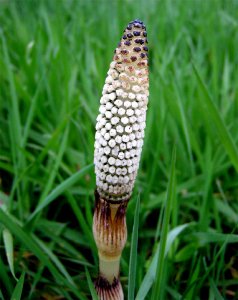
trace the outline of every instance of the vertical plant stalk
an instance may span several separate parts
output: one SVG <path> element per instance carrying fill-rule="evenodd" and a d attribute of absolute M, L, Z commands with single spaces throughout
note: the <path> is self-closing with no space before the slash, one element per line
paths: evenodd
<path fill-rule="evenodd" d="M 93 225 L 93 232 L 99 255 L 99 276 L 95 284 L 98 295 L 100 299 L 116 299 L 120 300 L 124 298 L 119 276 L 120 256 L 127 240 L 126 213 L 126 208 L 131 196 L 139 166 L 140 159 L 143 143 L 147 107 L 149 92 L 147 33 L 144 24 L 139 20 L 134 20 L 128 24 L 117 48 L 108 72 L 100 101 L 99 114 L 97 118 L 95 141 L 95 146 L 94 159 L 96 178 L 95 207 Z"/>

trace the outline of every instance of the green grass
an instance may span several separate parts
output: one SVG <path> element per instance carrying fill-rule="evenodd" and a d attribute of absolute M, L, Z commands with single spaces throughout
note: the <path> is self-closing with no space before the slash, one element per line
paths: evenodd
<path fill-rule="evenodd" d="M 125 294 L 138 300 L 147 299 L 238 299 L 238 254 L 237 250 L 238 236 L 238 117 L 238 57 L 237 53 L 238 37 L 238 1 L 209 0 L 125 1 L 56 1 L 34 0 L 18 1 L 0 0 L 0 299 L 47 299 L 51 296 L 60 296 L 66 299 L 89 299 L 94 291 L 92 282 L 97 276 L 98 257 L 92 234 L 92 222 L 94 202 L 95 177 L 92 164 L 93 160 L 95 124 L 103 84 L 115 48 L 127 23 L 136 18 L 142 19 L 147 25 L 150 53 L 150 98 L 142 159 L 134 193 L 127 209 L 128 240 L 121 259 L 121 280 Z M 176 164 L 171 156 L 176 143 Z M 135 204 L 139 196 L 140 206 Z"/>

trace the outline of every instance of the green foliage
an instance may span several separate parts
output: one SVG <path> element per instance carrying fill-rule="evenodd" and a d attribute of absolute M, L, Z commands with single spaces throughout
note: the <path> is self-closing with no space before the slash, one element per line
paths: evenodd
<path fill-rule="evenodd" d="M 67 0 L 63 1 L 17 1 L 1 0 L 0 5 L 0 238 L 0 299 L 45 299 L 60 296 L 66 299 L 87 299 L 94 295 L 93 282 L 97 275 L 97 252 L 91 231 L 94 202 L 95 177 L 92 164 L 93 160 L 95 124 L 101 91 L 114 50 L 127 23 L 136 18 L 142 19 L 147 26 L 150 62 L 150 96 L 144 145 L 136 187 L 127 212 L 128 240 L 122 256 L 121 279 L 125 295 L 139 299 L 220 299 L 237 299 L 237 274 L 238 168 L 237 144 L 238 140 L 237 48 L 238 42 L 238 1 L 209 0 L 186 0 L 92 1 Z M 176 143 L 176 168 L 171 176 L 171 152 Z M 166 191 L 172 192 L 171 178 L 175 179 L 172 197 L 166 197 Z M 169 215 L 165 212 L 170 200 L 172 204 Z M 140 206 L 135 204 L 140 193 Z"/>
<path fill-rule="evenodd" d="M 25 273 L 22 273 L 22 274 L 18 282 L 17 283 L 12 295 L 11 300 L 20 300 L 21 298 L 24 282 L 25 277 Z"/>
<path fill-rule="evenodd" d="M 88 284 L 91 294 L 93 300 L 98 300 L 97 292 L 96 291 L 93 283 L 88 270 L 86 267 L 85 272 L 86 270 L 86 275 L 88 283 Z"/>
<path fill-rule="evenodd" d="M 165 257 L 167 238 L 169 230 L 171 211 L 172 206 L 176 207 L 175 203 L 176 185 L 175 171 L 176 171 L 175 167 L 176 159 L 176 148 L 174 147 L 172 155 L 171 166 L 171 168 L 167 193 L 165 204 L 164 214 L 163 219 L 160 240 L 159 253 L 157 265 L 156 270 L 155 284 L 153 289 L 152 298 L 154 300 L 158 299 L 158 294 L 162 298 L 163 298 L 164 292 L 163 283 L 164 279 L 165 267 Z"/>
<path fill-rule="evenodd" d="M 14 255 L 13 238 L 11 232 L 7 229 L 5 228 L 3 231 L 3 237 L 4 245 L 6 253 L 6 256 L 8 261 L 9 267 L 13 277 L 17 280 L 16 276 L 15 278 L 14 265 Z"/>
<path fill-rule="evenodd" d="M 132 233 L 131 241 L 130 258 L 129 266 L 128 283 L 128 299 L 134 299 L 135 289 L 136 274 L 137 262 L 138 234 L 139 222 L 140 202 L 140 197 L 137 197 L 136 203 L 136 207 L 135 211 L 133 228 Z"/>

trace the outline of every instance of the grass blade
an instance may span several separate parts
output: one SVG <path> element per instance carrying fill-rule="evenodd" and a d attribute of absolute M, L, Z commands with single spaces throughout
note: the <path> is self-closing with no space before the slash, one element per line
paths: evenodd
<path fill-rule="evenodd" d="M 195 174 L 194 167 L 195 169 L 194 164 L 193 157 L 191 144 L 189 132 L 189 124 L 187 120 L 187 119 L 182 102 L 180 89 L 179 88 L 177 84 L 175 84 L 175 86 L 177 97 L 178 110 L 180 114 L 181 120 L 182 125 L 186 142 L 188 154 L 191 166 L 192 173 L 193 175 Z"/>
<path fill-rule="evenodd" d="M 198 244 L 198 245 L 203 246 L 207 244 L 223 242 L 230 243 L 238 243 L 238 235 L 236 234 L 226 234 L 214 232 L 194 232 L 193 234 L 192 232 L 192 237 L 195 239 Z"/>
<path fill-rule="evenodd" d="M 206 107 L 205 113 L 209 119 L 215 126 L 219 137 L 230 159 L 236 170 L 237 172 L 238 170 L 238 151 L 236 146 L 233 140 L 222 119 L 217 108 L 213 102 L 203 81 L 202 80 L 200 75 L 197 69 L 193 63 L 194 74 L 195 73 L 198 83 L 201 89 L 204 96 L 203 99 L 204 103 Z"/>
<path fill-rule="evenodd" d="M 85 268 L 87 280 L 88 284 L 91 294 L 93 300 L 98 300 L 98 296 L 97 296 L 95 288 L 93 283 L 91 277 L 87 268 Z"/>
<path fill-rule="evenodd" d="M 50 248 L 45 245 L 41 240 L 35 237 L 34 239 L 39 246 L 44 252 L 48 256 L 58 269 L 73 286 L 75 286 L 75 284 L 71 277 L 67 271 L 64 266 L 60 261 L 56 255 L 52 252 Z"/>
<path fill-rule="evenodd" d="M 209 279 L 210 287 L 210 295 L 213 294 L 211 295 L 215 297 L 213 299 L 213 297 L 209 299 L 223 300 L 224 299 L 221 295 L 216 285 L 215 284 L 214 280 L 211 278 Z"/>
<path fill-rule="evenodd" d="M 152 299 L 158 299 L 158 295 L 162 295 L 162 279 L 164 271 L 165 255 L 167 238 L 169 227 L 169 223 L 171 212 L 172 203 L 174 199 L 175 191 L 175 174 L 176 152 L 176 147 L 174 147 L 172 155 L 171 169 L 170 174 L 169 182 L 168 186 L 166 202 L 165 211 L 162 227 L 161 239 L 160 244 L 160 253 L 157 266 L 155 283 L 152 296 L 153 295 Z"/>
<path fill-rule="evenodd" d="M 5 299 L 3 295 L 1 289 L 0 291 L 0 300 L 5 300 Z"/>
<path fill-rule="evenodd" d="M 65 191 L 71 187 L 73 185 L 83 176 L 93 168 L 93 164 L 92 164 L 85 167 L 78 172 L 74 174 L 70 177 L 68 178 L 55 188 L 42 202 L 35 210 L 31 215 L 29 219 L 28 218 L 28 222 L 34 218 L 41 210 L 47 206 L 53 201 L 60 195 Z"/>
<path fill-rule="evenodd" d="M 5 289 L 5 296 L 9 295 L 11 295 L 13 288 L 12 282 L 10 276 L 8 272 L 8 268 L 4 265 L 0 255 L 0 273 L 1 283 L 4 287 Z M 1 297 L 0 298 L 2 300 Z M 7 295 L 6 294 L 7 292 Z"/>
<path fill-rule="evenodd" d="M 7 44 L 5 37 L 2 31 L 0 31 L 0 33 L 2 41 L 4 57 L 5 62 L 7 71 L 7 78 L 10 86 L 11 106 L 11 112 L 10 110 L 11 120 L 10 124 L 11 126 L 12 142 L 13 158 L 17 159 L 18 157 L 21 153 L 19 150 L 21 143 L 21 126 L 19 109 L 18 104 L 18 100 L 16 91 L 15 86 L 13 74 L 11 66 L 11 62 L 9 56 Z"/>
<path fill-rule="evenodd" d="M 64 154 L 67 143 L 68 136 L 69 132 L 69 126 L 67 125 L 63 134 L 62 139 L 60 143 L 59 149 L 54 161 L 52 165 L 52 169 L 50 173 L 46 184 L 42 192 L 41 196 L 39 200 L 39 204 L 43 203 L 42 202 L 46 197 L 48 193 L 51 189 L 56 177 L 60 164 L 62 160 L 63 154 Z"/>
<path fill-rule="evenodd" d="M 134 299 L 135 287 L 136 272 L 137 266 L 137 256 L 138 236 L 139 219 L 140 203 L 140 197 L 139 194 L 137 198 L 136 207 L 134 221 L 132 234 L 132 238 L 130 254 L 129 270 L 128 283 L 128 299 Z"/>
<path fill-rule="evenodd" d="M 21 300 L 21 298 L 24 282 L 25 277 L 25 273 L 23 272 L 18 282 L 17 283 L 15 288 L 11 297 L 11 300 Z"/>
<path fill-rule="evenodd" d="M 21 145 L 23 146 L 21 147 L 25 147 L 25 145 L 27 141 L 30 129 L 34 116 L 37 105 L 37 103 L 39 95 L 40 90 L 42 87 L 43 79 L 45 75 L 46 77 L 45 71 L 41 78 L 37 86 L 36 92 L 32 98 L 31 106 L 30 106 L 29 110 L 24 127 L 23 132 L 23 136 Z"/>
<path fill-rule="evenodd" d="M 65 277 L 60 274 L 58 270 L 45 253 L 35 241 L 31 234 L 28 233 L 21 228 L 14 220 L 11 216 L 7 214 L 1 209 L 0 210 L 0 219 L 2 224 L 4 224 L 13 235 L 16 236 L 23 245 L 38 257 L 42 264 L 46 265 L 46 266 L 52 274 L 57 282 L 61 285 L 63 284 L 67 287 L 80 299 L 82 299 L 82 297 L 81 297 L 78 289 L 68 281 Z"/>
<path fill-rule="evenodd" d="M 136 300 L 144 300 L 147 295 L 154 281 L 156 273 L 156 267 L 157 267 L 160 248 L 160 246 L 158 243 L 157 249 L 153 257 L 152 261 L 148 270 L 143 280 L 136 297 Z M 189 223 L 178 226 L 170 231 L 167 238 L 165 255 L 167 255 L 173 243 L 178 236 L 180 234 L 188 227 L 192 225 L 192 223 Z"/>
<path fill-rule="evenodd" d="M 14 264 L 14 253 L 13 242 L 13 238 L 11 232 L 7 229 L 5 228 L 3 231 L 3 239 L 5 247 L 6 254 L 10 270 L 14 278 L 17 280 L 16 275 L 15 277 Z"/>

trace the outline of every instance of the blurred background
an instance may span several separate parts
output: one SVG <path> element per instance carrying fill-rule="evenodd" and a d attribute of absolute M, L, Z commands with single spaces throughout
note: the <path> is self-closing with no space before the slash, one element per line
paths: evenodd
<path fill-rule="evenodd" d="M 90 299 L 91 278 L 95 279 L 97 275 L 97 253 L 91 230 L 94 201 L 95 178 L 93 164 L 95 124 L 102 88 L 114 51 L 128 22 L 138 18 L 146 24 L 149 44 L 150 76 L 150 95 L 143 152 L 136 186 L 127 211 L 128 240 L 122 256 L 121 269 L 121 279 L 126 296 L 127 289 L 132 229 L 136 202 L 140 196 L 139 234 L 135 293 L 138 299 L 152 299 L 151 288 L 154 279 L 158 280 L 156 256 L 164 222 L 163 211 L 166 201 L 166 192 L 170 176 L 172 149 L 176 144 L 176 182 L 173 187 L 174 192 L 169 227 L 170 237 L 173 242 L 167 251 L 160 294 L 157 299 L 238 299 L 237 289 L 238 279 L 238 201 L 238 153 L 237 149 L 238 135 L 238 71 L 238 1 L 202 0 L 93 1 L 73 0 L 30 1 L 0 0 L 0 260 L 0 299 L 10 299 L 14 290 L 18 299 Z"/>

